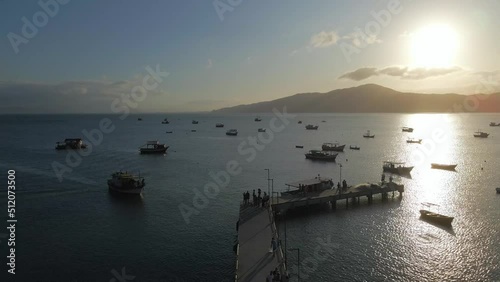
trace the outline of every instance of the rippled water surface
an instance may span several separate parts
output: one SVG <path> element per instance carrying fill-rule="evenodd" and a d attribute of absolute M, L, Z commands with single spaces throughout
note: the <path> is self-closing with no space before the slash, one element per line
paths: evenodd
<path fill-rule="evenodd" d="M 0 116 L 2 139 L 0 146 L 0 167 L 5 178 L 7 169 L 15 169 L 17 178 L 17 278 L 26 281 L 109 281 L 125 268 L 126 273 L 135 276 L 135 281 L 231 281 L 235 259 L 232 249 L 242 191 L 260 188 L 267 191 L 267 173 L 264 169 L 269 167 L 275 191 L 284 191 L 286 183 L 322 174 L 338 181 L 342 164 L 342 176 L 349 184 L 380 181 L 382 160 L 396 160 L 415 165 L 410 178 L 394 178 L 406 185 L 403 198 L 396 197 L 384 202 L 377 197 L 370 206 L 364 198 L 359 205 L 346 207 L 339 202 L 336 210 L 326 207 L 291 212 L 287 217 L 287 247 L 300 249 L 301 281 L 500 281 L 500 195 L 495 194 L 495 187 L 500 187 L 500 127 L 488 127 L 490 121 L 500 122 L 500 115 L 466 115 L 412 114 L 362 115 L 351 114 L 299 115 L 282 131 L 274 133 L 270 143 L 258 142 L 263 148 L 251 159 L 244 142 L 250 136 L 257 136 L 258 127 L 268 127 L 273 115 L 262 115 L 262 122 L 254 122 L 254 115 L 177 114 L 168 116 L 171 124 L 161 125 L 162 115 L 143 115 L 140 123 L 135 115 L 121 121 L 117 116 L 73 115 Z M 54 162 L 67 164 L 68 153 L 54 150 L 55 142 L 66 138 L 83 136 L 82 131 L 96 129 L 103 117 L 109 117 L 115 127 L 113 132 L 103 135 L 102 141 L 60 182 L 53 171 Z M 188 225 L 179 211 L 180 203 L 193 207 L 194 189 L 202 191 L 204 186 L 212 181 L 211 174 L 224 170 L 230 160 L 238 161 L 243 173 L 230 179 L 230 183 L 192 215 Z M 114 170 L 139 171 L 146 179 L 147 187 L 141 200 L 116 199 L 108 194 L 106 180 Z M 320 163 L 306 160 L 303 155 L 307 149 L 319 148 L 323 142 L 334 142 L 361 146 L 361 151 L 347 150 L 339 155 L 336 163 Z M 440 205 L 439 212 L 455 217 L 452 228 L 442 228 L 419 220 L 420 202 L 432 202 Z M 166 156 L 141 156 L 136 149 L 147 141 L 156 139 L 166 142 L 170 147 Z M 330 240 L 334 250 L 319 258 L 314 254 L 320 245 L 319 240 Z M 432 162 L 458 164 L 456 172 L 429 169 Z M 296 281 L 297 252 L 288 252 L 288 264 Z M 479 129 L 491 133 L 488 139 L 474 138 L 471 134 Z M 424 139 L 423 145 L 405 143 L 409 136 Z M 229 137 L 224 134 L 229 127 L 239 129 L 238 137 Z M 304 126 L 309 123 L 320 125 L 318 131 L 305 131 Z M 373 139 L 361 138 L 367 129 L 377 136 Z M 402 126 L 415 127 L 414 133 L 401 133 Z M 225 122 L 226 128 L 214 128 L 217 122 Z M 284 241 L 284 219 L 279 226 Z M 3 254 L 7 253 L 4 240 L 0 245 Z M 200 121 L 198 125 L 191 125 L 192 118 Z M 297 149 L 294 145 L 303 145 L 305 149 Z M 5 210 L 5 197 L 0 205 Z"/>

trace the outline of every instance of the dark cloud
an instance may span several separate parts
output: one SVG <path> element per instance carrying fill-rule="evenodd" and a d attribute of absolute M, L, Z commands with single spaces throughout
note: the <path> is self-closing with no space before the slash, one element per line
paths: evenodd
<path fill-rule="evenodd" d="M 339 79 L 349 79 L 357 81 L 367 79 L 373 76 L 383 75 L 402 78 L 403 79 L 411 79 L 415 80 L 426 79 L 426 78 L 440 76 L 462 71 L 463 69 L 459 67 L 441 68 L 411 68 L 403 66 L 392 66 L 380 69 L 368 67 L 360 68 L 354 71 L 346 73 L 340 76 Z"/>

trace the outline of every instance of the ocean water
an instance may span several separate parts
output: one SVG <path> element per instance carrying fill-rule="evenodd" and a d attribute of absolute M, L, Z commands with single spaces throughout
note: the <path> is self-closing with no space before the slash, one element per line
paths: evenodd
<path fill-rule="evenodd" d="M 232 281 L 236 259 L 232 249 L 236 236 L 235 226 L 243 191 L 261 188 L 267 192 L 267 167 L 273 180 L 273 191 L 285 191 L 286 183 L 319 175 L 333 177 L 336 183 L 341 175 L 350 184 L 380 181 L 383 160 L 404 161 L 415 166 L 409 178 L 394 178 L 405 185 L 405 195 L 384 202 L 376 197 L 371 205 L 362 199 L 359 205 L 346 207 L 340 201 L 336 210 L 326 207 L 290 212 L 286 219 L 287 247 L 300 249 L 301 281 L 500 281 L 500 195 L 495 194 L 495 187 L 500 187 L 500 127 L 488 127 L 490 121 L 500 122 L 499 114 L 299 114 L 280 133 L 269 130 L 273 114 L 261 115 L 262 122 L 254 122 L 255 115 L 184 114 L 150 115 L 131 116 L 123 120 L 113 115 L 1 115 L 0 176 L 6 180 L 9 168 L 16 170 L 16 276 L 6 276 L 7 242 L 0 236 L 2 272 L 0 281 L 120 281 L 117 276 L 124 274 L 133 281 Z M 90 153 L 78 160 L 68 152 L 54 150 L 55 142 L 72 137 L 85 137 L 82 131 L 96 129 L 103 118 L 111 119 L 114 131 L 102 135 L 102 142 L 93 146 Z M 108 193 L 106 181 L 113 171 L 124 170 L 139 173 L 146 178 L 146 188 L 142 198 L 134 200 L 116 198 Z M 324 141 L 361 146 L 361 151 L 346 150 L 338 156 L 336 163 L 324 163 L 305 160 L 306 150 L 319 148 Z M 442 228 L 420 220 L 418 210 L 422 201 L 440 204 L 439 212 L 456 217 L 451 228 Z M 213 176 L 227 170 L 227 164 L 237 162 L 241 172 L 229 178 L 229 183 L 201 202 L 195 195 L 213 181 Z M 149 140 L 159 140 L 170 145 L 167 155 L 140 155 L 137 148 Z M 269 129 L 253 155 L 247 138 L 257 136 L 260 126 Z M 431 162 L 458 163 L 456 172 L 429 169 Z M 294 282 L 297 278 L 297 253 L 289 251 L 288 263 Z M 59 180 L 53 168 L 54 163 L 74 167 Z M 320 240 L 332 242 L 329 252 L 316 256 Z M 180 204 L 196 209 L 186 222 L 179 209 Z M 491 133 L 488 139 L 474 138 L 471 134 L 479 129 Z M 6 193 L 2 193 L 0 205 L 5 223 L 7 204 Z M 408 144 L 404 141 L 410 136 L 424 139 L 423 145 Z M 238 137 L 225 136 L 225 131 L 231 128 L 239 129 Z M 304 126 L 309 123 L 319 125 L 318 131 L 305 131 Z M 402 126 L 415 127 L 414 133 L 401 133 Z M 377 136 L 373 139 L 361 138 L 368 129 Z M 280 219 L 279 228 L 284 242 L 284 219 Z M 225 122 L 225 128 L 214 128 L 217 122 Z M 166 116 L 171 122 L 168 126 L 160 123 Z M 199 124 L 192 126 L 191 119 L 199 120 Z M 297 149 L 294 145 L 303 145 L 305 149 Z"/>

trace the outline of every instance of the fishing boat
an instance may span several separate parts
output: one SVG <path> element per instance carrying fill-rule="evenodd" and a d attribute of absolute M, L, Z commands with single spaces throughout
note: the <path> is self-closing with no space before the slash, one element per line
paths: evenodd
<path fill-rule="evenodd" d="M 414 129 L 410 127 L 403 127 L 402 130 L 402 132 L 413 132 Z"/>
<path fill-rule="evenodd" d="M 365 138 L 374 138 L 375 136 L 376 135 L 371 135 L 370 130 L 369 130 L 362 136 Z"/>
<path fill-rule="evenodd" d="M 500 126 L 500 123 L 490 122 L 490 124 L 489 125 L 494 127 L 495 126 Z"/>
<path fill-rule="evenodd" d="M 61 142 L 56 142 L 56 146 L 55 149 L 58 150 L 62 150 L 71 149 L 76 150 L 80 149 L 84 149 L 88 146 L 85 144 L 84 144 L 81 138 L 68 138 Z"/>
<path fill-rule="evenodd" d="M 457 164 L 443 164 L 431 163 L 431 168 L 435 169 L 450 170 L 455 170 Z"/>
<path fill-rule="evenodd" d="M 423 139 L 408 138 L 406 142 L 408 143 L 412 143 L 421 144 L 422 140 Z"/>
<path fill-rule="evenodd" d="M 302 121 L 298 121 L 298 124 L 302 124 Z"/>
<path fill-rule="evenodd" d="M 167 118 L 165 118 L 162 122 L 162 124 L 169 124 L 169 122 Z"/>
<path fill-rule="evenodd" d="M 253 120 L 256 122 L 259 122 L 263 120 L 259 117 L 257 117 Z"/>
<path fill-rule="evenodd" d="M 420 210 L 421 218 L 432 222 L 437 224 L 444 225 L 451 225 L 452 221 L 453 221 L 454 217 L 452 217 L 433 212 L 430 210 L 432 206 L 440 207 L 438 205 L 430 203 L 422 203 L 423 208 L 421 209 Z"/>
<path fill-rule="evenodd" d="M 481 132 L 482 131 L 478 131 L 474 133 L 474 137 L 479 138 L 487 138 L 489 135 L 489 133 Z"/>
<path fill-rule="evenodd" d="M 108 185 L 109 191 L 123 194 L 132 195 L 139 195 L 143 192 L 145 185 L 145 181 L 143 177 L 130 174 L 126 172 L 120 172 L 116 172 L 112 174 L 112 178 L 107 181 Z"/>
<path fill-rule="evenodd" d="M 147 141 L 147 143 L 139 148 L 140 153 L 143 154 L 164 154 L 167 150 L 169 147 L 164 144 L 160 144 L 159 141 L 155 141 L 157 140 L 153 141 Z"/>
<path fill-rule="evenodd" d="M 336 157 L 337 157 L 338 153 L 334 153 L 330 151 L 312 150 L 309 151 L 309 152 L 305 154 L 306 159 L 316 160 L 329 161 L 335 161 Z"/>
<path fill-rule="evenodd" d="M 258 132 L 266 132 L 266 129 L 264 128 L 260 128 L 259 127 Z"/>
<path fill-rule="evenodd" d="M 322 177 L 318 174 L 319 175 L 311 179 L 307 179 L 285 184 L 287 187 L 287 191 L 282 191 L 281 194 L 282 197 L 287 197 L 287 198 L 299 196 L 310 193 L 320 193 L 324 191 L 333 189 L 334 187 L 333 179 L 328 177 Z M 290 189 L 294 187 L 296 189 Z"/>
<path fill-rule="evenodd" d="M 325 151 L 332 151 L 343 152 L 346 145 L 339 145 L 339 143 L 337 142 L 333 143 L 324 143 L 322 146 L 322 150 Z"/>
<path fill-rule="evenodd" d="M 231 136 L 237 136 L 238 132 L 236 129 L 231 129 L 227 131 L 226 134 L 226 135 Z"/>
<path fill-rule="evenodd" d="M 192 120 L 192 124 L 197 124 L 200 123 L 196 120 Z"/>
<path fill-rule="evenodd" d="M 350 149 L 353 150 L 360 150 L 360 147 L 358 146 L 350 146 Z"/>
<path fill-rule="evenodd" d="M 401 162 L 385 161 L 383 163 L 383 171 L 386 172 L 403 175 L 409 174 L 414 167 L 412 166 L 404 166 L 405 163 Z"/>
<path fill-rule="evenodd" d="M 218 128 L 223 128 L 224 126 L 224 124 L 222 123 L 217 123 L 216 126 Z"/>
<path fill-rule="evenodd" d="M 316 130 L 320 127 L 316 125 L 317 126 L 309 124 L 304 127 L 308 130 Z"/>

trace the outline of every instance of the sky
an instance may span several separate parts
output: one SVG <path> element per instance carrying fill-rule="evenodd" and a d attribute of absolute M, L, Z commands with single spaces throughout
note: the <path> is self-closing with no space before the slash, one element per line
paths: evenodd
<path fill-rule="evenodd" d="M 500 37 L 497 30 L 500 25 L 500 0 L 457 1 L 453 0 L 371 0 L 344 1 L 334 0 L 242 0 L 98 1 L 52 0 L 30 1 L 0 0 L 0 113 L 111 113 L 127 99 L 132 99 L 134 112 L 179 112 L 208 111 L 224 107 L 271 100 L 299 93 L 321 92 L 373 83 L 405 92 L 466 94 L 499 92 L 500 72 Z M 495 87 L 479 87 L 486 81 Z"/>

